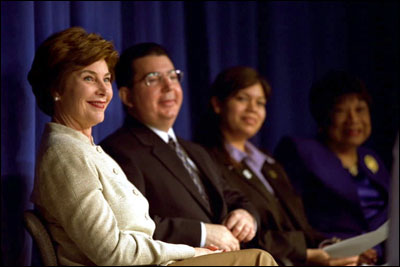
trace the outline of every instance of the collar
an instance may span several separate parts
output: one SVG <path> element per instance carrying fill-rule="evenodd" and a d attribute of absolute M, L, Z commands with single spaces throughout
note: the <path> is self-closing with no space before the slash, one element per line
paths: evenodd
<path fill-rule="evenodd" d="M 241 151 L 232 145 L 228 143 L 225 143 L 225 147 L 230 156 L 235 160 L 235 161 L 240 162 L 245 159 L 248 160 L 252 161 L 253 163 L 261 168 L 265 161 L 266 161 L 270 164 L 274 164 L 275 160 L 271 157 L 265 154 L 258 149 L 251 143 L 247 141 L 246 140 L 245 147 L 246 152 Z"/>
<path fill-rule="evenodd" d="M 173 128 L 170 128 L 167 132 L 163 131 L 151 126 L 147 125 L 146 126 L 156 134 L 167 144 L 170 136 L 175 142 L 177 142 L 177 138 L 174 132 Z"/>
<path fill-rule="evenodd" d="M 72 128 L 59 123 L 53 122 L 49 122 L 46 124 L 46 128 L 54 132 L 59 133 L 68 134 L 73 137 L 80 140 L 93 146 L 95 146 L 93 136 L 89 136 L 91 137 L 89 138 L 81 132 L 76 130 Z"/>

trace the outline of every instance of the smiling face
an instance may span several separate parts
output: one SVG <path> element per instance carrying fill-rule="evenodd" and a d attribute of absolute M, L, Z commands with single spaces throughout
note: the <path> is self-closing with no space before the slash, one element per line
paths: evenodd
<path fill-rule="evenodd" d="M 104 120 L 104 112 L 112 98 L 113 92 L 111 82 L 111 75 L 105 60 L 101 60 L 72 73 L 67 77 L 64 89 L 61 95 L 59 95 L 59 100 L 55 102 L 55 110 L 53 118 L 54 120 L 79 131 L 85 131 L 96 125 Z"/>
<path fill-rule="evenodd" d="M 229 141 L 244 141 L 254 136 L 260 129 L 266 117 L 266 99 L 263 88 L 259 82 L 257 84 L 241 89 L 236 93 L 228 98 L 224 104 L 213 101 L 214 111 L 221 116 L 221 129 L 225 137 Z"/>
<path fill-rule="evenodd" d="M 371 134 L 371 121 L 369 108 L 367 102 L 361 99 L 355 94 L 346 94 L 340 98 L 333 108 L 331 115 L 331 122 L 327 129 L 328 141 L 331 147 L 344 148 L 356 148 L 365 142 Z"/>
<path fill-rule="evenodd" d="M 135 73 L 133 89 L 129 89 L 128 97 L 121 97 L 129 109 L 130 114 L 143 123 L 164 131 L 166 131 L 171 128 L 179 112 L 182 103 L 183 95 L 181 86 L 178 80 L 168 78 L 168 73 L 174 70 L 174 66 L 170 59 L 164 55 L 151 55 L 136 59 L 133 63 Z M 159 83 L 154 86 L 146 84 L 145 77 L 150 73 L 156 72 L 161 73 L 162 77 Z M 127 90 L 125 87 L 123 90 Z"/>

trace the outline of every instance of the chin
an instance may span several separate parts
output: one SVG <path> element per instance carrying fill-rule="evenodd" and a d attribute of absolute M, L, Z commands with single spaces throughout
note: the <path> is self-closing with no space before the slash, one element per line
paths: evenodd
<path fill-rule="evenodd" d="M 93 120 L 92 121 L 93 126 L 98 125 L 98 124 L 103 122 L 104 121 L 104 117 L 100 117 L 102 118 L 97 118 Z"/>

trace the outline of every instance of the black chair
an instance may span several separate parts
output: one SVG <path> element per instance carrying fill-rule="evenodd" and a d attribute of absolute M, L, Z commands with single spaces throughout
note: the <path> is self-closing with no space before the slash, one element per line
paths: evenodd
<path fill-rule="evenodd" d="M 44 266 L 57 266 L 58 264 L 57 257 L 55 251 L 54 245 L 50 235 L 44 224 L 40 214 L 34 210 L 26 210 L 23 217 L 25 226 L 28 231 L 32 237 L 37 246 L 39 250 L 42 262 Z"/>

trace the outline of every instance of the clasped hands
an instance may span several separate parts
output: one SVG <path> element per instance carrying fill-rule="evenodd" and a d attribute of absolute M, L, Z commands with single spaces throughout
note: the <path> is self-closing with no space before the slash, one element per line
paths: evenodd
<path fill-rule="evenodd" d="M 222 224 L 205 224 L 207 237 L 206 238 L 206 243 L 205 247 L 211 248 L 211 249 L 215 247 L 221 250 L 226 251 L 231 251 L 240 250 L 240 242 L 248 242 L 253 239 L 256 233 L 256 228 L 255 220 L 250 213 L 243 209 L 236 209 L 229 213 L 225 219 L 223 220 Z"/>

